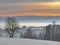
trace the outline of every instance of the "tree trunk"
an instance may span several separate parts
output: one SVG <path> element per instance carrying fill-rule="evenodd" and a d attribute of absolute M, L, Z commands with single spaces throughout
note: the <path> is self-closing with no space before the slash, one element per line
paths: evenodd
<path fill-rule="evenodd" d="M 12 33 L 8 35 L 10 36 L 8 37 L 13 38 L 14 34 L 15 33 Z"/>

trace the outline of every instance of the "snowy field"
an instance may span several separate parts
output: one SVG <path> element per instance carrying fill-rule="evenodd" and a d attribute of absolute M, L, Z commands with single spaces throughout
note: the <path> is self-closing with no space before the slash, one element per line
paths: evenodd
<path fill-rule="evenodd" d="M 54 41 L 55 42 L 51 41 L 39 40 L 30 39 L 26 39 L 16 38 L 12 39 L 14 38 L 1 38 L 0 41 L 0 45 L 60 45 L 60 42 L 56 42 Z"/>

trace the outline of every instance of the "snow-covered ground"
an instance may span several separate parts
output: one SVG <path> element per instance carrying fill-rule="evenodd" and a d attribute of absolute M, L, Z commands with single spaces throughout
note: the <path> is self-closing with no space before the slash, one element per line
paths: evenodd
<path fill-rule="evenodd" d="M 1 38 L 0 41 L 0 45 L 60 45 L 60 42 L 50 41 L 40 40 L 28 39 L 15 38 Z"/>

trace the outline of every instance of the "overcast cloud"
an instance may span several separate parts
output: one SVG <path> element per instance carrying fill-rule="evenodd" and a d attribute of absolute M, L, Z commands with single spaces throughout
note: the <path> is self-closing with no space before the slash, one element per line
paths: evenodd
<path fill-rule="evenodd" d="M 4 2 L 2 3 L 7 2 L 50 2 L 55 0 L 0 0 L 0 3 Z"/>

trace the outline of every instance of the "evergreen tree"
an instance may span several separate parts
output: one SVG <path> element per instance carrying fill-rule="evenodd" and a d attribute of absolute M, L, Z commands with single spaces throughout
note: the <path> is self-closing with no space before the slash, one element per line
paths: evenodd
<path fill-rule="evenodd" d="M 33 38 L 31 29 L 27 29 L 26 33 L 24 35 L 25 38 Z"/>
<path fill-rule="evenodd" d="M 21 31 L 20 38 L 23 38 L 23 33 Z"/>

